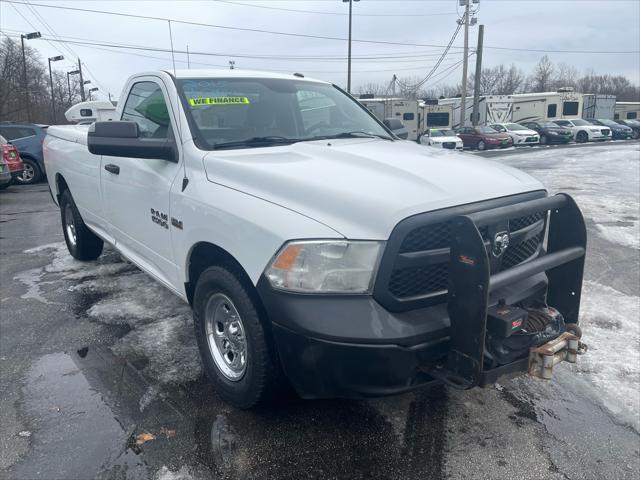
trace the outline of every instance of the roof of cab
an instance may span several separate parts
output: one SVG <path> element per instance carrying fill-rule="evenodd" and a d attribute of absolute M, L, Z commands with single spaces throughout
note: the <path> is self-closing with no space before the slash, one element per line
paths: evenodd
<path fill-rule="evenodd" d="M 325 81 L 303 77 L 296 75 L 293 72 L 290 74 L 269 72 L 265 71 L 260 71 L 236 69 L 183 69 L 174 71 L 165 70 L 166 72 L 180 79 L 193 78 L 264 78 L 287 79 L 299 81 L 307 81 L 325 83 L 330 83 Z"/>

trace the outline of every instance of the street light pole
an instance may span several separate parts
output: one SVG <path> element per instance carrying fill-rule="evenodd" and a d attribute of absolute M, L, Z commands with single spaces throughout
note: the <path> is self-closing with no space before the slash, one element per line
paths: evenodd
<path fill-rule="evenodd" d="M 358 0 L 342 0 L 344 3 L 349 2 L 349 16 L 348 39 L 348 61 L 347 84 L 347 92 L 350 93 L 351 91 L 351 73 L 352 39 L 352 7 L 353 1 L 360 1 Z"/>
<path fill-rule="evenodd" d="M 85 93 L 83 80 L 82 69 L 82 65 L 80 60 L 78 57 L 78 69 L 80 77 L 80 87 L 81 101 L 84 102 L 85 100 Z"/>
<path fill-rule="evenodd" d="M 22 50 L 23 70 L 23 76 L 24 96 L 28 122 L 31 123 L 30 99 L 29 95 L 27 75 L 26 60 L 25 48 L 24 41 L 26 39 L 31 39 L 40 38 L 41 36 L 40 32 L 34 32 L 27 34 L 21 34 L 21 46 Z"/>
<path fill-rule="evenodd" d="M 53 122 L 55 125 L 56 120 L 55 97 L 53 85 L 52 75 L 51 62 L 59 61 L 64 59 L 64 56 L 61 55 L 57 56 L 48 58 L 48 63 L 50 78 L 51 99 Z"/>
<path fill-rule="evenodd" d="M 71 101 L 71 94 L 70 77 L 70 72 L 67 72 L 68 89 L 69 101 L 70 103 Z"/>

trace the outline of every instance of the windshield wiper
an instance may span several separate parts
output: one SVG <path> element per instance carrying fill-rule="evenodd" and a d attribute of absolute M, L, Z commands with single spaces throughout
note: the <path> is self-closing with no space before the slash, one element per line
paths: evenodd
<path fill-rule="evenodd" d="M 239 141 L 217 143 L 212 146 L 215 149 L 239 148 L 244 147 L 254 147 L 276 145 L 287 145 L 301 141 L 301 139 L 291 138 L 280 136 L 263 136 L 261 137 L 254 137 Z"/>
<path fill-rule="evenodd" d="M 379 138 L 387 140 L 394 140 L 390 137 L 385 135 L 376 134 L 362 131 L 351 131 L 349 132 L 342 132 L 337 134 L 324 137 L 322 138 L 333 138 L 337 139 L 344 138 Z"/>

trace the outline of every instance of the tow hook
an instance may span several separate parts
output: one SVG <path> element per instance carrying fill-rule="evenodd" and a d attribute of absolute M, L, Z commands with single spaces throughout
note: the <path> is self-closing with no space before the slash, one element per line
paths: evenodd
<path fill-rule="evenodd" d="M 563 361 L 570 363 L 576 363 L 578 355 L 584 354 L 587 350 L 587 345 L 581 342 L 578 336 L 567 331 L 556 338 L 541 346 L 532 348 L 529 355 L 529 375 L 547 380 L 552 378 L 552 371 L 554 366 Z"/>

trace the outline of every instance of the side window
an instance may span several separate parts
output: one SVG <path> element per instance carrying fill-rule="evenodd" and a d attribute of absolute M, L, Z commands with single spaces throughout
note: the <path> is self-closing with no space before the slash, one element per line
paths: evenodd
<path fill-rule="evenodd" d="M 157 138 L 161 139 L 170 137 L 171 123 L 165 99 L 161 89 L 155 82 L 138 82 L 132 87 L 125 104 L 122 115 L 121 120 L 128 121 L 132 121 L 138 124 L 141 138 Z"/>
<path fill-rule="evenodd" d="M 9 141 L 34 136 L 36 135 L 35 130 L 27 127 L 0 127 L 0 134 L 4 137 Z"/>
<path fill-rule="evenodd" d="M 627 112 L 626 118 L 629 119 L 636 119 L 637 117 L 637 112 L 633 111 L 635 112 Z"/>
<path fill-rule="evenodd" d="M 403 120 L 406 121 L 410 121 L 414 120 L 414 113 L 413 113 L 408 112 L 403 114 Z"/>
<path fill-rule="evenodd" d="M 547 107 L 547 117 L 552 118 L 556 117 L 557 115 L 557 104 L 549 104 Z"/>
<path fill-rule="evenodd" d="M 579 102 L 567 101 L 563 103 L 563 116 L 566 115 L 576 115 L 578 114 L 579 106 Z"/>

